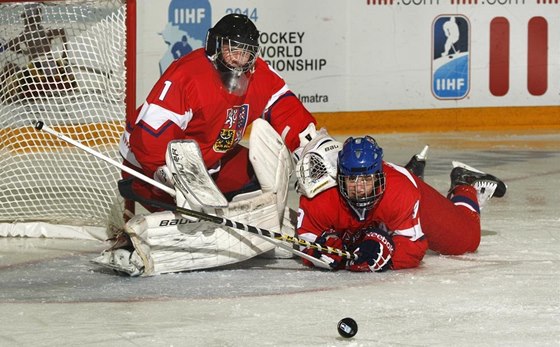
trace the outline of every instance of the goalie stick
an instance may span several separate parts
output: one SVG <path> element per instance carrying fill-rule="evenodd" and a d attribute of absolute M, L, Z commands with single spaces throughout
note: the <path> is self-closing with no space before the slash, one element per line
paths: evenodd
<path fill-rule="evenodd" d="M 96 151 L 91 148 L 84 145 L 78 141 L 72 139 L 58 132 L 46 125 L 41 121 L 35 121 L 34 126 L 37 130 L 41 130 L 46 132 L 66 142 L 71 144 L 100 159 L 144 181 L 164 191 L 173 197 L 177 196 L 175 190 L 151 178 L 140 173 L 135 170 L 128 167 L 106 156 L 101 153 Z"/>
<path fill-rule="evenodd" d="M 310 242 L 291 236 L 278 233 L 232 221 L 228 219 L 178 207 L 174 205 L 168 204 L 158 201 L 145 199 L 138 196 L 132 191 L 130 179 L 127 187 L 119 181 L 119 191 L 124 198 L 167 210 L 191 216 L 214 223 L 228 226 L 255 234 L 265 238 L 279 247 L 287 250 L 295 255 L 311 261 L 315 265 L 322 268 L 331 269 L 328 263 L 297 250 L 279 241 L 285 241 L 324 252 L 338 255 L 354 260 L 357 256 L 349 252 L 335 248 L 322 246 L 316 243 Z M 161 183 L 142 174 L 84 145 L 78 141 L 72 139 L 58 132 L 46 125 L 41 121 L 36 121 L 34 125 L 36 129 L 44 131 L 68 143 L 73 145 L 98 158 L 168 193 L 173 196 L 176 195 L 175 191 Z"/>
<path fill-rule="evenodd" d="M 350 260 L 355 260 L 358 256 L 350 252 L 308 241 L 292 236 L 275 232 L 262 228 L 233 221 L 227 218 L 208 214 L 155 200 L 146 199 L 136 194 L 132 188 L 132 179 L 118 181 L 119 192 L 124 198 L 132 200 L 176 213 L 186 215 L 217 224 L 234 228 L 265 237 L 277 241 L 284 241 L 308 248 L 315 249 L 321 252 L 338 255 L 346 258 Z M 282 243 L 277 243 L 281 248 L 288 249 L 293 253 L 301 257 L 311 261 L 316 265 L 325 268 L 331 268 L 328 263 L 300 251 L 298 251 Z"/>

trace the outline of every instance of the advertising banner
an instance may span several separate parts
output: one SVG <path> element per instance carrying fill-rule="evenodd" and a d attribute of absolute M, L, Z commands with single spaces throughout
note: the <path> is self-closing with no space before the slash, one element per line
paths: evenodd
<path fill-rule="evenodd" d="M 227 13 L 244 13 L 252 19 L 260 31 L 260 56 L 285 79 L 289 86 L 312 112 L 333 112 L 487 107 L 548 106 L 560 105 L 560 4 L 543 0 L 285 0 L 280 1 L 260 0 L 182 0 L 160 1 L 139 0 L 138 29 L 138 85 L 137 104 L 141 103 L 155 81 L 172 61 L 204 45 L 207 30 Z"/>

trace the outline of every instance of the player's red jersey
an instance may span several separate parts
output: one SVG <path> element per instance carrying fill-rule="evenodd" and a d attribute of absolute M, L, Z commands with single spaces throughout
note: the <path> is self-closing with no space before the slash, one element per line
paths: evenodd
<path fill-rule="evenodd" d="M 422 230 L 418 213 L 420 202 L 420 194 L 413 176 L 404 168 L 384 162 L 382 167 L 386 177 L 386 187 L 384 195 L 372 211 L 361 222 L 339 192 L 338 187 L 331 188 L 311 199 L 301 196 L 300 201 L 297 232 L 300 237 L 309 241 L 313 241 L 325 231 L 330 230 L 336 231 L 348 248 L 352 250 L 362 239 L 362 231 L 368 227 L 379 227 L 388 231 L 392 237 L 395 244 L 395 249 L 392 259 L 393 263 L 392 268 L 397 269 L 417 267 L 423 258 L 428 246 Z"/>
<path fill-rule="evenodd" d="M 336 231 L 350 249 L 360 242 L 361 237 L 360 230 L 367 227 L 380 227 L 391 233 L 395 246 L 392 269 L 410 268 L 418 266 L 428 247 L 441 254 L 456 255 L 476 251 L 480 242 L 481 232 L 476 189 L 469 185 L 461 185 L 454 188 L 452 201 L 448 199 L 422 180 L 412 175 L 404 168 L 384 162 L 383 167 L 386 177 L 386 189 L 381 200 L 363 221 L 359 221 L 335 186 L 311 199 L 301 197 L 297 232 L 300 237 L 312 242 L 324 231 L 331 230 Z"/>
<path fill-rule="evenodd" d="M 299 146 L 299 133 L 315 120 L 286 85 L 283 79 L 272 70 L 265 61 L 259 58 L 256 63 L 245 96 L 236 96 L 228 93 L 223 86 L 217 71 L 206 55 L 204 49 L 198 49 L 172 63 L 155 85 L 137 114 L 127 119 L 125 132 L 121 140 L 120 150 L 125 160 L 137 167 L 141 167 L 143 172 L 151 176 L 159 166 L 165 165 L 165 153 L 169 141 L 177 139 L 194 139 L 199 145 L 206 165 L 209 169 L 218 166 L 221 158 L 238 144 L 250 123 L 260 117 L 265 118 L 284 139 L 288 148 L 292 151 Z"/>

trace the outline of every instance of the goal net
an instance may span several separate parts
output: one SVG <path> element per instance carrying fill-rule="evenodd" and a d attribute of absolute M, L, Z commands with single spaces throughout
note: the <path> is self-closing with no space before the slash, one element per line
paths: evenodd
<path fill-rule="evenodd" d="M 118 141 L 123 129 L 126 113 L 135 102 L 130 90 L 134 59 L 127 59 L 127 54 L 133 58 L 131 35 L 135 31 L 129 29 L 135 6 L 131 0 L 73 0 L 29 2 L 0 0 L 0 113 L 0 236 L 31 236 L 85 238 L 106 238 L 111 229 L 122 226 L 123 201 L 118 194 L 116 183 L 120 176 L 119 169 L 32 127 L 35 120 L 40 120 L 52 128 L 118 161 Z"/>

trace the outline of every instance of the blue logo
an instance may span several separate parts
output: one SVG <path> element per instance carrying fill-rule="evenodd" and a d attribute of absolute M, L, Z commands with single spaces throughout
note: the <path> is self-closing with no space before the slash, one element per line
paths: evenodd
<path fill-rule="evenodd" d="M 432 29 L 433 46 L 432 59 L 432 92 L 438 99 L 462 99 L 468 94 L 470 87 L 470 56 L 469 52 L 470 46 L 470 30 L 468 21 L 463 15 L 449 16 L 439 16 L 435 19 Z"/>
<path fill-rule="evenodd" d="M 164 72 L 173 60 L 177 59 L 189 53 L 193 50 L 204 46 L 207 32 L 212 23 L 211 8 L 209 0 L 171 0 L 168 11 L 168 21 L 166 26 L 160 34 L 169 48 L 159 62 L 160 74 Z"/>

